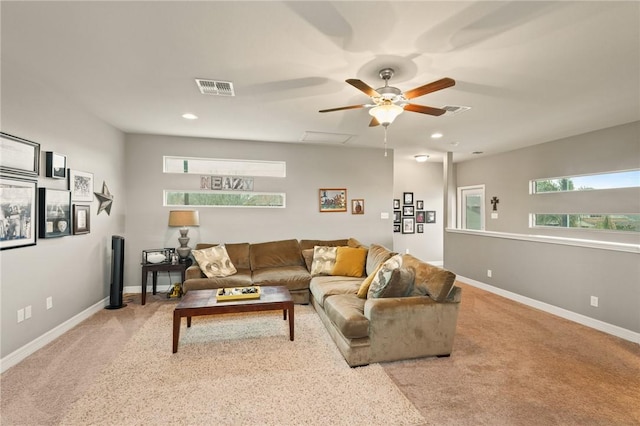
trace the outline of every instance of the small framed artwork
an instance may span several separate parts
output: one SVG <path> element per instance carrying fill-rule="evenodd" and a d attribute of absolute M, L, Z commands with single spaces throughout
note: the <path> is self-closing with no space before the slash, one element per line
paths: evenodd
<path fill-rule="evenodd" d="M 416 214 L 416 223 L 425 223 L 425 215 L 426 217 L 425 211 L 417 211 Z"/>
<path fill-rule="evenodd" d="M 399 210 L 393 212 L 394 214 L 394 223 L 401 223 L 401 213 L 403 213 Z"/>
<path fill-rule="evenodd" d="M 37 186 L 36 181 L 26 180 L 16 178 L 0 177 L 0 250 L 36 245 L 36 208 Z"/>
<path fill-rule="evenodd" d="M 417 210 L 423 210 L 424 208 L 424 200 L 417 200 L 416 202 L 416 206 Z"/>
<path fill-rule="evenodd" d="M 426 211 L 426 223 L 436 223 L 436 212 L 434 211 Z"/>
<path fill-rule="evenodd" d="M 414 206 L 403 206 L 403 216 L 414 216 L 415 211 Z"/>
<path fill-rule="evenodd" d="M 352 199 L 351 202 L 351 208 L 352 214 L 364 214 L 364 199 Z"/>
<path fill-rule="evenodd" d="M 417 233 L 424 233 L 424 225 L 423 223 L 419 223 L 415 226 L 417 226 Z"/>
<path fill-rule="evenodd" d="M 71 235 L 70 221 L 71 217 L 71 191 L 59 190 L 47 188 L 39 188 L 39 238 L 51 238 Z"/>
<path fill-rule="evenodd" d="M 400 233 L 401 231 L 401 225 L 399 224 L 394 224 L 393 227 L 393 232 L 396 233 Z"/>
<path fill-rule="evenodd" d="M 93 201 L 94 193 L 94 184 L 93 182 L 94 178 L 92 173 L 69 169 L 69 189 L 71 192 L 71 197 L 72 201 L 87 202 Z"/>
<path fill-rule="evenodd" d="M 321 188 L 319 191 L 319 208 L 320 212 L 347 212 L 347 201 L 346 188 Z"/>
<path fill-rule="evenodd" d="M 402 219 L 402 233 L 405 234 L 415 233 L 415 222 L 414 218 L 406 218 L 406 217 Z"/>
<path fill-rule="evenodd" d="M 400 209 L 400 200 L 398 199 L 394 199 L 393 202 L 393 209 L 396 210 Z"/>
<path fill-rule="evenodd" d="M 18 174 L 28 176 L 37 177 L 39 173 L 40 147 L 39 143 L 34 142 L 4 133 L 0 131 L 0 171 L 4 173 Z"/>
<path fill-rule="evenodd" d="M 414 202 L 413 197 L 413 192 L 404 192 L 403 195 L 403 204 L 406 205 L 413 205 Z"/>
<path fill-rule="evenodd" d="M 200 189 L 211 189 L 211 176 L 201 176 L 200 179 Z"/>
<path fill-rule="evenodd" d="M 46 172 L 45 170 L 46 177 L 61 179 L 65 179 L 67 175 L 66 172 L 66 156 L 64 155 L 49 151 L 45 153 Z"/>
<path fill-rule="evenodd" d="M 73 235 L 86 234 L 90 232 L 90 205 L 83 205 L 73 204 Z"/>

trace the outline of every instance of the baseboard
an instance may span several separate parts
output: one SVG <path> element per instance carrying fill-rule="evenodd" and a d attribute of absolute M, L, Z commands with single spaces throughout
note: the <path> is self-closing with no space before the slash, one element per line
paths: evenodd
<path fill-rule="evenodd" d="M 465 277 L 457 276 L 457 280 L 463 283 L 479 288 L 506 298 L 560 317 L 580 324 L 635 343 L 640 344 L 640 334 L 630 330 L 608 323 L 580 314 L 530 298 L 496 287 Z"/>
<path fill-rule="evenodd" d="M 139 286 L 127 286 L 123 288 L 123 293 L 128 294 L 141 294 L 141 286 L 137 285 Z M 158 292 L 168 292 L 174 286 L 166 284 L 168 285 L 157 285 L 156 290 Z M 152 291 L 151 285 L 148 285 L 147 291 L 150 292 Z"/>
<path fill-rule="evenodd" d="M 18 349 L 0 360 L 0 372 L 3 373 L 7 370 L 20 362 L 46 345 L 50 343 L 63 334 L 102 309 L 109 304 L 109 298 L 105 298 L 49 331 Z"/>

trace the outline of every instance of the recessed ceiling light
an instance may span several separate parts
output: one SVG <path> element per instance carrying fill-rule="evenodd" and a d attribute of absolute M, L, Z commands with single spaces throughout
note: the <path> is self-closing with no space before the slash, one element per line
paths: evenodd
<path fill-rule="evenodd" d="M 415 155 L 414 158 L 417 162 L 425 162 L 428 160 L 429 156 L 430 155 L 426 155 L 422 154 L 424 155 Z"/>
<path fill-rule="evenodd" d="M 189 120 L 194 120 L 199 118 L 194 114 L 190 113 L 186 113 L 182 115 L 182 117 Z"/>
<path fill-rule="evenodd" d="M 434 139 L 438 139 L 443 137 L 443 134 L 439 132 L 434 132 L 436 133 L 431 134 L 431 138 Z"/>

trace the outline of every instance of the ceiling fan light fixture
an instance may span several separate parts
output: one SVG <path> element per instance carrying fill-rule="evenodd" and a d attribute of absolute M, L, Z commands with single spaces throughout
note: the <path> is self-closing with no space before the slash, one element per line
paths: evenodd
<path fill-rule="evenodd" d="M 389 103 L 390 104 L 383 104 L 375 107 L 369 110 L 369 114 L 374 117 L 381 125 L 386 126 L 392 123 L 398 115 L 400 115 L 404 110 L 403 108 L 397 105 Z"/>

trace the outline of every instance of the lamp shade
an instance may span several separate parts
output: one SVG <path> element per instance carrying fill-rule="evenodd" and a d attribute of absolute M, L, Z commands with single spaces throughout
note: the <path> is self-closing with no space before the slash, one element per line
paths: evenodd
<path fill-rule="evenodd" d="M 176 211 L 170 211 L 169 218 L 169 227 L 175 227 L 199 226 L 199 212 L 194 210 L 180 210 Z"/>
<path fill-rule="evenodd" d="M 379 123 L 384 126 L 392 123 L 398 115 L 402 113 L 404 110 L 403 108 L 397 105 L 389 103 L 390 104 L 383 104 L 375 107 L 369 110 L 369 114 L 376 118 Z"/>

